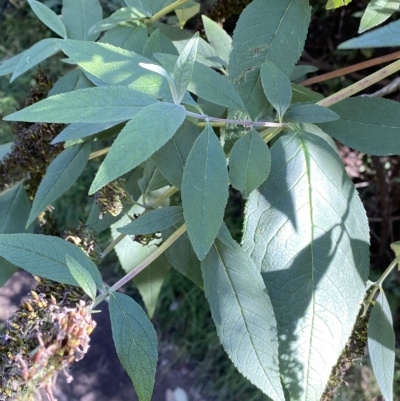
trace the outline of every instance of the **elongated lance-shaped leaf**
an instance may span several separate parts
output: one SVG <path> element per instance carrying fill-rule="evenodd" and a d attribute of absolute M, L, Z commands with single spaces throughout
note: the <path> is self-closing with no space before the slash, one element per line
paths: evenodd
<path fill-rule="evenodd" d="M 276 401 L 285 399 L 283 392 L 279 372 L 277 327 L 273 309 L 260 273 L 252 260 L 238 244 L 224 232 L 222 241 L 218 236 L 210 251 L 201 263 L 205 294 L 209 303 L 219 338 L 226 352 L 238 370 L 256 386 L 272 399 Z"/>
<path fill-rule="evenodd" d="M 22 183 L 19 183 L 14 186 L 0 193 L 0 234 L 11 234 L 26 231 L 26 224 L 31 208 L 30 202 Z M 28 230 L 31 231 L 32 227 Z"/>
<path fill-rule="evenodd" d="M 294 103 L 311 102 L 316 102 L 324 98 L 324 96 L 317 92 L 313 91 L 310 89 L 306 87 L 292 83 L 292 104 Z"/>
<path fill-rule="evenodd" d="M 232 43 L 232 39 L 222 27 L 218 24 L 206 16 L 202 14 L 202 19 L 207 38 L 209 42 L 216 52 L 221 59 L 227 63 L 229 63 L 229 59 L 231 51 Z"/>
<path fill-rule="evenodd" d="M 64 128 L 51 143 L 55 144 L 69 140 L 76 139 L 85 138 L 98 133 L 106 130 L 113 127 L 123 122 L 113 121 L 112 122 L 98 123 L 73 123 Z"/>
<path fill-rule="evenodd" d="M 187 120 L 185 120 L 174 136 L 159 150 L 152 155 L 152 159 L 155 163 L 157 167 L 161 172 L 173 186 L 180 188 L 185 164 L 190 151 L 192 148 L 195 141 L 199 134 L 199 130 L 197 126 Z"/>
<path fill-rule="evenodd" d="M 160 29 L 156 29 L 149 37 L 144 47 L 142 55 L 156 62 L 155 56 L 152 56 L 156 53 L 164 53 L 169 54 L 178 55 L 178 51 L 170 39 L 163 33 L 162 33 Z"/>
<path fill-rule="evenodd" d="M 365 211 L 354 186 L 347 176 L 336 150 L 319 135 L 314 135 L 298 129 L 282 136 L 271 148 L 271 172 L 266 182 L 250 195 L 246 208 L 243 241 L 243 247 L 260 269 L 273 306 L 278 325 L 281 376 L 291 400 L 319 400 L 325 388 L 331 372 L 351 333 L 364 295 L 369 266 L 369 230 Z"/>
<path fill-rule="evenodd" d="M 154 13 L 152 7 L 153 4 L 154 6 L 154 3 L 158 3 L 158 0 L 157 1 L 145 0 L 124 0 L 126 5 L 132 7 L 134 7 L 146 14 L 152 15 Z"/>
<path fill-rule="evenodd" d="M 358 37 L 348 40 L 342 43 L 338 47 L 338 49 L 351 49 L 370 48 L 391 47 L 395 47 L 400 46 L 400 20 L 397 20 L 382 27 L 369 32 L 364 33 Z"/>
<path fill-rule="evenodd" d="M 92 41 L 96 40 L 100 33 L 90 33 L 89 30 L 92 26 L 102 19 L 102 9 L 99 0 L 64 0 L 62 10 L 62 18 L 67 30 L 68 36 L 70 38 L 85 41 Z"/>
<path fill-rule="evenodd" d="M 157 168 L 153 160 L 150 157 L 146 162 L 142 164 L 143 169 L 144 169 L 142 177 L 138 180 L 138 184 L 142 194 L 146 197 L 151 192 L 170 185 L 168 181 L 161 173 Z"/>
<path fill-rule="evenodd" d="M 0 234 L 8 234 L 22 232 L 32 232 L 32 226 L 27 231 L 25 228 L 26 222 L 30 212 L 31 205 L 22 183 L 19 183 L 14 186 L 0 193 Z M 19 269 L 16 266 L 1 257 L 0 258 L 0 287 Z"/>
<path fill-rule="evenodd" d="M 67 254 L 66 257 L 66 263 L 72 275 L 78 284 L 91 299 L 95 299 L 96 295 L 96 284 L 88 271 L 79 264 L 74 258 Z"/>
<path fill-rule="evenodd" d="M 18 62 L 15 67 L 10 82 L 14 81 L 17 77 L 21 75 L 25 72 L 34 67 L 41 62 L 51 56 L 55 54 L 59 51 L 58 40 L 60 39 L 48 38 L 40 41 L 35 44 L 30 48 L 28 50 L 24 51 L 22 56 L 18 60 Z"/>
<path fill-rule="evenodd" d="M 181 101 L 191 81 L 195 62 L 196 59 L 199 36 L 197 32 L 185 47 L 179 56 L 175 64 L 174 69 L 174 78 L 177 90 L 178 99 L 178 103 Z"/>
<path fill-rule="evenodd" d="M 183 224 L 183 211 L 182 207 L 178 206 L 170 206 L 172 207 L 163 208 L 154 210 L 134 220 L 127 225 L 117 229 L 117 231 L 130 235 L 147 234 L 155 233 L 166 229 L 182 221 Z"/>
<path fill-rule="evenodd" d="M 154 328 L 149 319 L 141 307 L 131 298 L 126 295 L 114 292 L 110 296 L 109 308 L 113 338 L 119 360 L 131 379 L 138 397 L 140 401 L 150 401 L 153 390 L 158 356 L 157 343 L 157 337 Z"/>
<path fill-rule="evenodd" d="M 57 237 L 34 234 L 23 234 L 0 234 L 0 255 L 10 262 L 34 275 L 52 280 L 58 282 L 77 286 L 79 285 L 70 272 L 66 263 L 66 254 L 72 257 L 89 272 L 98 287 L 102 287 L 102 279 L 98 269 L 88 256 L 77 246 L 67 241 Z"/>
<path fill-rule="evenodd" d="M 235 143 L 231 151 L 229 158 L 229 178 L 232 186 L 240 191 L 245 199 L 248 197 L 252 191 L 259 187 L 267 178 L 270 171 L 271 160 L 270 151 L 268 147 L 257 132 L 252 128 L 249 133 L 245 135 L 237 141 Z"/>
<path fill-rule="evenodd" d="M 239 95 L 229 81 L 212 69 L 197 62 L 194 65 L 191 83 L 188 85 L 188 90 L 200 97 L 213 103 L 227 107 L 231 107 L 235 109 L 244 109 L 243 103 Z M 169 54 L 156 54 L 155 56 L 168 71 L 173 71 L 177 57 Z"/>
<path fill-rule="evenodd" d="M 247 110 L 252 118 L 256 118 L 264 104 L 265 97 L 261 86 L 260 73 L 260 67 L 267 59 L 273 62 L 289 77 L 302 52 L 307 33 L 311 13 L 311 9 L 305 0 L 282 0 L 278 2 L 274 0 L 255 0 L 245 8 L 239 19 L 234 32 L 229 67 L 230 77 L 241 97 Z"/>
<path fill-rule="evenodd" d="M 141 296 L 145 305 L 147 313 L 150 319 L 154 316 L 155 311 L 161 288 L 168 273 L 170 268 L 170 265 L 164 253 L 162 254 L 142 271 L 138 275 L 134 277 L 133 281 Z"/>
<path fill-rule="evenodd" d="M 210 124 L 207 124 L 207 126 L 197 139 L 187 159 L 183 175 L 181 190 L 185 221 L 187 225 L 187 231 L 197 257 L 201 260 L 205 257 L 214 241 L 220 229 L 223 219 L 224 212 L 228 197 L 228 174 L 226 164 L 226 158 L 221 146 Z"/>
<path fill-rule="evenodd" d="M 28 0 L 28 2 L 36 16 L 48 27 L 55 32 L 55 33 L 63 38 L 67 37 L 66 29 L 60 17 L 52 10 L 44 4 L 38 1 L 34 0 Z"/>
<path fill-rule="evenodd" d="M 119 25 L 111 29 L 104 34 L 100 40 L 103 43 L 107 43 L 120 48 L 140 54 L 143 54 L 143 49 L 147 41 L 148 37 L 147 27 L 142 23 L 137 23 L 130 25 Z"/>
<path fill-rule="evenodd" d="M 109 152 L 101 165 L 91 186 L 89 193 L 93 194 L 105 185 L 133 169 L 146 160 L 172 137 L 185 119 L 186 113 L 183 106 L 162 102 L 158 102 L 154 104 L 144 108 L 131 120 L 127 123 L 114 142 Z"/>
<path fill-rule="evenodd" d="M 400 104 L 394 101 L 381 98 L 357 97 L 346 99 L 332 106 L 331 109 L 340 116 L 339 120 L 318 124 L 327 133 L 347 146 L 368 154 L 381 156 L 385 155 L 400 154 Z"/>
<path fill-rule="evenodd" d="M 85 72 L 89 73 L 105 84 L 112 85 L 126 86 L 158 98 L 167 97 L 171 98 L 169 88 L 167 83 L 160 75 L 142 68 L 138 63 L 152 63 L 152 61 L 144 57 L 126 50 L 104 43 L 87 42 L 68 40 L 64 40 L 58 44 L 62 51 L 79 65 Z M 118 70 L 118 74 L 114 73 Z"/>
<path fill-rule="evenodd" d="M 383 290 L 381 290 L 373 306 L 369 320 L 368 327 L 368 347 L 373 370 L 377 381 L 385 401 L 393 401 L 393 384 L 395 364 L 395 335 L 393 327 L 393 321 L 390 308 Z"/>
<path fill-rule="evenodd" d="M 267 60 L 261 65 L 260 74 L 261 81 L 265 96 L 277 112 L 280 121 L 290 105 L 292 96 L 292 87 L 288 76 L 270 60 Z"/>
<path fill-rule="evenodd" d="M 285 114 L 284 118 L 286 121 L 302 123 L 322 123 L 337 120 L 340 118 L 338 114 L 332 111 L 331 109 L 314 104 L 293 104 Z"/>
<path fill-rule="evenodd" d="M 7 60 L 3 61 L 0 65 L 0 76 L 3 76 L 12 73 L 15 69 L 25 52 L 25 51 Z"/>
<path fill-rule="evenodd" d="M 98 22 L 92 26 L 89 30 L 89 34 L 94 34 L 105 31 L 111 29 L 115 27 L 119 24 L 123 22 L 132 21 L 137 21 L 145 17 L 145 15 L 133 7 L 124 7 L 114 12 L 111 16 Z"/>
<path fill-rule="evenodd" d="M 62 195 L 74 184 L 81 174 L 87 163 L 90 153 L 91 145 L 90 141 L 85 143 L 67 148 L 54 159 L 49 166 L 40 184 L 34 199 L 31 211 L 27 223 L 28 227 L 44 209 Z"/>
<path fill-rule="evenodd" d="M 382 23 L 388 19 L 399 7 L 400 3 L 398 0 L 371 0 L 367 6 L 361 19 L 360 25 L 358 33 L 362 33 Z"/>
<path fill-rule="evenodd" d="M 77 69 L 70 71 L 56 81 L 52 88 L 49 92 L 48 97 L 58 94 L 74 91 L 80 89 L 85 89 L 93 87 L 92 83 L 78 67 Z"/>
<path fill-rule="evenodd" d="M 201 263 L 197 257 L 190 242 L 189 238 L 186 232 L 177 239 L 165 252 L 167 258 L 171 265 L 178 271 L 189 279 L 200 288 L 204 289 L 201 270 Z M 164 240 L 170 237 L 180 225 L 176 225 L 163 231 L 162 236 Z"/>
<path fill-rule="evenodd" d="M 90 88 L 56 95 L 50 97 L 5 117 L 4 120 L 9 121 L 15 121 L 73 123 L 100 123 L 125 121 L 132 118 L 143 108 L 157 102 L 157 100 L 140 92 L 128 88 L 107 86 L 103 87 Z"/>

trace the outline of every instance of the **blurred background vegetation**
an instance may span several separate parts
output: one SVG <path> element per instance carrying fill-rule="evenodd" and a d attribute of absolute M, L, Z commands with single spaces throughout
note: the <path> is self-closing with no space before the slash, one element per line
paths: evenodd
<path fill-rule="evenodd" d="M 259 401 L 267 399 L 236 371 L 220 345 L 203 292 L 187 279 L 172 269 L 163 286 L 154 320 L 160 339 L 160 348 L 173 347 L 175 356 L 164 369 L 169 369 L 173 365 L 184 367 L 190 372 L 196 391 L 209 401 Z M 358 188 L 370 220 L 371 236 L 371 280 L 376 280 L 392 259 L 389 243 L 400 239 L 400 165 L 398 156 L 373 158 L 339 145 L 339 149 L 347 170 Z M 312 0 L 313 15 L 305 50 L 300 63 L 312 65 L 319 68 L 318 74 L 331 71 L 398 50 L 389 48 L 340 51 L 335 49 L 339 43 L 356 36 L 361 14 L 369 0 L 353 1 L 349 6 L 333 11 L 326 11 L 324 7 L 326 0 Z M 14 56 L 43 38 L 49 37 L 53 34 L 34 16 L 25 0 L 0 0 L 0 61 Z M 87 219 L 92 200 L 87 197 L 87 189 L 97 168 L 92 162 L 77 182 L 55 206 L 55 212 L 60 229 L 70 228 Z M 347 385 L 343 385 L 335 396 L 335 400 L 382 400 L 367 357 L 362 357 L 358 364 L 349 370 L 345 379 Z M 0 144 L 12 141 L 11 124 L 1 121 L 1 118 L 15 110 L 35 83 L 34 78 L 36 71 L 30 71 L 10 84 L 6 77 L 0 78 Z M 385 289 L 392 309 L 397 337 L 397 363 L 395 377 L 395 399 L 400 401 L 400 274 L 396 271 L 385 283 Z M 224 20 L 224 28 L 232 34 L 238 15 L 249 0 L 202 0 L 202 12 Z M 372 69 L 364 70 L 315 85 L 311 88 L 327 96 L 382 67 L 377 66 Z M 240 241 L 243 201 L 239 194 L 232 191 L 226 214 L 226 222 L 236 239 Z M 68 71 L 68 65 L 59 62 L 59 56 L 54 56 L 41 64 L 56 79 Z M 105 268 L 112 281 L 121 275 L 115 255 L 109 255 Z M 105 17 L 124 4 L 123 0 L 101 0 Z M 61 0 L 42 0 L 59 14 L 61 7 Z M 186 24 L 189 29 L 201 29 L 200 18 L 194 18 Z M 140 297 L 134 286 L 130 285 L 127 291 L 140 301 Z M 370 88 L 371 93 L 386 84 L 387 80 Z M 400 96 L 397 91 L 389 98 L 399 101 Z M 107 242 L 109 234 L 104 234 L 102 239 Z M 398 12 L 391 19 L 398 19 Z"/>

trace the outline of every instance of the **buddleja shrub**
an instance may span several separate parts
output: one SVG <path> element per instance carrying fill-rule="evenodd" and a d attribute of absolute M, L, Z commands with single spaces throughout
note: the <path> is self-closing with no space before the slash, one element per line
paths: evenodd
<path fill-rule="evenodd" d="M 50 164 L 30 207 L 21 182 L 2 193 L 0 249 L 2 282 L 9 278 L 18 266 L 42 279 L 42 300 L 32 293 L 30 305 L 24 305 L 25 315 L 48 307 L 50 298 L 54 306 L 40 315 L 51 328 L 51 320 L 62 321 L 63 333 L 76 333 L 68 352 L 57 348 L 61 328 L 44 342 L 39 334 L 31 359 L 6 354 L 10 336 L 3 336 L 3 361 L 25 380 L 21 391 L 29 389 L 29 383 L 39 378 L 32 368 L 43 370 L 53 354 L 71 355 L 56 366 L 74 361 L 80 332 L 90 333 L 93 325 L 86 317 L 85 324 L 54 316 L 56 309 L 69 316 L 86 316 L 81 306 L 73 313 L 46 294 L 50 287 L 85 299 L 89 308 L 108 297 L 114 341 L 121 363 L 131 377 L 140 401 L 151 400 L 157 361 L 156 333 L 146 313 L 129 297 L 116 291 L 134 276 L 151 318 L 163 279 L 170 265 L 204 289 L 221 343 L 238 370 L 272 400 L 318 400 L 329 396 L 345 365 L 365 346 L 368 310 L 379 289 L 380 293 L 373 306 L 368 329 L 368 341 L 374 370 L 385 399 L 391 401 L 394 364 L 394 337 L 390 312 L 381 286 L 384 279 L 397 263 L 397 257 L 378 282 L 366 287 L 369 268 L 369 234 L 367 217 L 354 186 L 346 174 L 332 137 L 351 147 L 373 155 L 400 154 L 400 104 L 390 100 L 351 96 L 400 68 L 400 61 L 325 99 L 320 95 L 290 82 L 305 71 L 296 64 L 302 52 L 312 11 L 306 0 L 254 0 L 243 10 L 231 39 L 218 24 L 203 16 L 207 41 L 184 30 L 159 22 L 160 18 L 175 9 L 182 24 L 199 9 L 193 1 L 125 0 L 126 6 L 104 20 L 98 0 L 63 0 L 62 19 L 40 2 L 28 0 L 35 14 L 62 39 L 48 38 L 0 65 L 1 75 L 12 74 L 11 81 L 57 51 L 75 67 L 56 82 L 47 98 L 6 117 L 8 121 L 70 124 L 53 140 L 53 144 L 64 143 L 64 149 Z M 87 224 L 99 232 L 111 226 L 114 241 L 101 256 L 115 248 L 123 268 L 130 272 L 111 288 L 103 288 L 100 274 L 89 255 L 93 240 L 87 241 L 84 253 L 80 239 L 68 243 L 55 237 L 22 232 L 53 202 L 69 189 L 80 175 L 89 159 L 106 153 L 88 192 L 97 199 Z M 241 246 L 233 240 L 223 221 L 229 185 L 240 191 L 246 200 L 245 221 Z M 91 143 L 114 137 L 112 147 L 91 154 Z M 171 207 L 164 202 L 179 190 L 182 203 Z M 15 325 L 12 338 L 19 336 Z"/>

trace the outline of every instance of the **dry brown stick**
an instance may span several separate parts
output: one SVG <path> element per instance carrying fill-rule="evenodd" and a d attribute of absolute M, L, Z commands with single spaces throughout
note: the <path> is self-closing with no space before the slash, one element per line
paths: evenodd
<path fill-rule="evenodd" d="M 308 79 L 300 83 L 300 85 L 307 86 L 345 75 L 367 68 L 387 62 L 395 60 L 400 58 L 400 51 L 398 51 L 393 53 L 362 62 L 354 65 L 330 72 L 314 77 Z"/>

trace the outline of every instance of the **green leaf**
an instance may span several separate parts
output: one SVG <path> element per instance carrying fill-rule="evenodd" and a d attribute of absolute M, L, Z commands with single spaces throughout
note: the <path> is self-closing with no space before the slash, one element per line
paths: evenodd
<path fill-rule="evenodd" d="M 60 132 L 54 140 L 50 144 L 55 144 L 69 140 L 85 138 L 121 124 L 121 122 L 111 121 L 113 122 L 99 123 L 74 123 L 70 124 Z"/>
<path fill-rule="evenodd" d="M 219 57 L 228 64 L 232 46 L 232 39 L 222 27 L 218 24 L 206 16 L 202 14 L 202 19 L 207 38 L 209 42 Z"/>
<path fill-rule="evenodd" d="M 150 320 L 154 315 L 162 285 L 169 271 L 169 264 L 164 254 L 163 254 L 132 279 L 136 287 L 137 287 L 145 305 Z"/>
<path fill-rule="evenodd" d="M 119 9 L 112 14 L 107 18 L 99 21 L 95 24 L 89 29 L 89 34 L 96 34 L 101 32 L 106 31 L 115 27 L 119 24 L 127 21 L 132 22 L 140 20 L 146 16 L 144 14 L 133 7 L 124 7 Z"/>
<path fill-rule="evenodd" d="M 152 155 L 152 159 L 155 163 L 157 167 L 170 183 L 177 188 L 180 188 L 185 164 L 190 151 L 192 148 L 195 141 L 199 134 L 199 130 L 197 126 L 186 119 L 174 136 L 159 150 Z"/>
<path fill-rule="evenodd" d="M 94 300 L 96 296 L 96 284 L 88 271 L 78 262 L 74 258 L 67 254 L 66 257 L 66 263 L 72 275 L 79 285 L 90 298 Z"/>
<path fill-rule="evenodd" d="M 178 99 L 178 103 L 180 103 L 191 81 L 197 52 L 198 42 L 199 36 L 197 32 L 186 46 L 179 56 L 175 64 L 173 73 L 176 86 L 177 90 Z"/>
<path fill-rule="evenodd" d="M 144 108 L 129 121 L 117 137 L 105 159 L 101 165 L 91 186 L 89 194 L 93 194 L 105 185 L 136 167 L 147 159 L 157 150 L 167 142 L 175 133 L 184 120 L 186 115 L 185 109 L 181 106 L 169 103 L 159 102 Z"/>
<path fill-rule="evenodd" d="M 342 43 L 338 47 L 338 49 L 351 49 L 372 48 L 391 47 L 395 47 L 400 46 L 400 20 L 397 20 L 386 25 L 382 27 L 369 32 L 363 34 L 358 37 L 348 40 Z"/>
<path fill-rule="evenodd" d="M 70 272 L 66 263 L 66 254 L 72 257 L 89 272 L 94 279 L 97 286 L 102 287 L 102 279 L 98 269 L 88 256 L 78 247 L 67 241 L 57 237 L 48 236 L 36 234 L 0 234 L 0 255 L 10 262 L 34 275 L 52 280 L 58 282 L 78 286 L 77 282 Z"/>
<path fill-rule="evenodd" d="M 34 0 L 28 0 L 28 2 L 36 16 L 48 27 L 55 32 L 55 33 L 63 38 L 67 37 L 66 29 L 62 21 L 58 15 L 52 10 L 44 4 L 38 1 Z"/>
<path fill-rule="evenodd" d="M 89 33 L 89 29 L 95 24 L 102 19 L 102 9 L 99 0 L 63 0 L 62 15 L 63 22 L 66 27 L 69 38 L 86 41 L 94 41 L 99 37 L 98 33 Z"/>
<path fill-rule="evenodd" d="M 74 184 L 81 174 L 87 163 L 90 153 L 91 145 L 90 141 L 73 147 L 67 148 L 54 159 L 49 166 L 40 184 L 34 199 L 31 211 L 28 219 L 27 226 L 29 226 L 44 209 L 62 195 Z"/>
<path fill-rule="evenodd" d="M 183 211 L 182 207 L 176 206 L 157 209 L 145 214 L 134 220 L 127 225 L 117 229 L 118 232 L 130 235 L 135 235 L 142 234 L 142 235 L 155 233 L 166 229 L 183 220 Z"/>
<path fill-rule="evenodd" d="M 26 50 L 21 53 L 11 58 L 4 61 L 0 64 L 0 76 L 3 76 L 12 73 L 15 69 L 19 62 L 24 56 Z"/>
<path fill-rule="evenodd" d="M 197 14 L 200 10 L 200 4 L 195 2 L 196 1 L 189 1 L 189 2 L 185 4 L 181 7 L 174 10 L 176 15 L 179 22 L 179 27 L 182 29 L 188 20 Z"/>
<path fill-rule="evenodd" d="M 5 156 L 11 152 L 14 142 L 7 142 L 9 143 L 1 144 L 0 147 L 0 161 L 2 161 L 5 157 Z"/>
<path fill-rule="evenodd" d="M 226 164 L 226 158 L 221 146 L 211 126 L 208 123 L 206 127 L 197 139 L 188 156 L 184 170 L 182 182 L 182 201 L 187 229 L 189 237 L 198 258 L 201 260 L 205 257 L 213 243 L 220 229 L 223 219 L 224 212 L 228 197 L 228 174 Z"/>
<path fill-rule="evenodd" d="M 371 0 L 368 5 L 361 19 L 360 25 L 358 33 L 362 33 L 382 23 L 388 19 L 398 8 L 400 4 L 399 0 Z"/>
<path fill-rule="evenodd" d="M 142 108 L 158 102 L 153 98 L 135 90 L 129 88 L 105 86 L 85 89 L 55 95 L 41 101 L 5 117 L 4 120 L 9 121 L 20 121 L 58 123 L 93 123 L 120 122 L 133 118 Z"/>
<path fill-rule="evenodd" d="M 26 232 L 25 227 L 27 219 L 28 218 L 31 206 L 27 195 L 22 183 L 18 183 L 18 184 L 0 193 L 0 234 L 9 234 L 21 232 Z M 0 257 L 0 288 L 18 269 L 18 268 L 3 258 Z M 32 227 L 29 227 L 28 232 L 32 232 Z"/>
<path fill-rule="evenodd" d="M 190 280 L 200 288 L 203 289 L 203 283 L 201 271 L 201 264 L 194 251 L 188 236 L 185 231 L 166 251 L 165 254 L 170 264 L 178 271 Z M 174 233 L 179 226 L 180 225 L 176 225 L 163 231 L 162 236 L 164 241 Z"/>
<path fill-rule="evenodd" d="M 161 29 L 156 29 L 150 36 L 147 41 L 144 47 L 143 52 L 143 56 L 144 56 L 153 61 L 156 61 L 154 54 L 157 53 L 164 53 L 169 54 L 178 55 L 178 52 L 176 48 L 168 37 L 159 30 Z"/>
<path fill-rule="evenodd" d="M 347 146 L 368 154 L 375 155 L 385 155 L 400 154 L 400 104 L 394 101 L 381 98 L 359 97 L 346 99 L 330 107 L 336 113 L 340 116 L 340 120 L 320 124 L 320 127 L 327 133 Z"/>
<path fill-rule="evenodd" d="M 273 61 L 289 78 L 302 52 L 311 15 L 311 9 L 305 0 L 282 0 L 278 2 L 274 0 L 254 0 L 244 10 L 240 16 L 234 32 L 232 44 L 232 51 L 229 64 L 230 77 L 241 97 L 247 110 L 252 118 L 256 118 L 264 104 L 265 99 L 260 80 L 260 66 L 267 61 Z"/>
<path fill-rule="evenodd" d="M 284 117 L 285 121 L 304 123 L 320 123 L 337 120 L 341 117 L 330 109 L 320 106 L 316 104 L 295 104 L 289 108 Z"/>
<path fill-rule="evenodd" d="M 188 90 L 200 97 L 213 103 L 227 107 L 231 107 L 235 109 L 244 109 L 243 103 L 238 94 L 228 80 L 210 68 L 196 62 L 194 65 L 191 83 L 188 85 Z M 156 54 L 155 56 L 168 71 L 173 71 L 177 57 L 169 54 Z"/>
<path fill-rule="evenodd" d="M 126 5 L 130 7 L 134 7 L 141 11 L 145 14 L 147 15 L 151 15 L 153 14 L 153 10 L 151 4 L 152 3 L 154 3 L 154 1 L 146 0 L 124 0 Z"/>
<path fill-rule="evenodd" d="M 252 191 L 259 187 L 267 178 L 270 171 L 271 159 L 270 151 L 268 147 L 257 132 L 252 128 L 249 133 L 245 135 L 235 142 L 229 157 L 229 178 L 232 186 L 241 192 L 244 198 L 248 197 Z"/>
<path fill-rule="evenodd" d="M 296 65 L 294 68 L 292 73 L 290 77 L 290 81 L 295 81 L 301 79 L 301 78 L 306 76 L 309 73 L 313 72 L 318 71 L 318 67 L 313 66 L 309 65 Z"/>
<path fill-rule="evenodd" d="M 201 267 L 203 275 L 205 295 L 210 305 L 212 316 L 215 323 L 218 335 L 225 350 L 236 367 L 242 374 L 267 395 L 275 401 L 285 400 L 279 374 L 277 330 L 276 322 L 272 306 L 259 271 L 251 259 L 233 239 L 229 241 L 221 241 L 218 237 L 210 251 L 202 262 Z"/>
<path fill-rule="evenodd" d="M 17 77 L 21 75 L 41 62 L 51 56 L 55 54 L 59 51 L 58 40 L 60 39 L 48 38 L 40 41 L 35 44 L 30 48 L 28 50 L 24 51 L 22 57 L 19 58 L 18 62 L 13 70 L 13 73 L 10 82 L 14 81 Z"/>
<path fill-rule="evenodd" d="M 148 38 L 147 29 L 145 25 L 139 22 L 138 24 L 120 25 L 107 31 L 101 38 L 100 42 L 107 43 L 112 45 L 135 53 L 142 54 L 145 45 Z"/>
<path fill-rule="evenodd" d="M 93 87 L 93 85 L 81 70 L 78 67 L 77 69 L 70 71 L 60 78 L 56 82 L 53 86 L 48 95 L 48 97 L 59 94 L 67 92 L 71 92 L 80 89 L 84 89 Z"/>
<path fill-rule="evenodd" d="M 119 360 L 131 379 L 135 388 L 139 401 L 150 401 L 152 394 L 154 385 L 158 354 L 157 345 L 157 337 L 153 326 L 142 308 L 131 298 L 126 295 L 115 292 L 110 294 L 109 308 L 113 338 Z"/>
<path fill-rule="evenodd" d="M 335 9 L 344 6 L 348 5 L 352 0 L 328 0 L 325 8 L 328 10 L 331 9 Z"/>
<path fill-rule="evenodd" d="M 68 40 L 64 40 L 59 45 L 61 49 L 66 55 L 72 59 L 87 73 L 92 75 L 104 84 L 115 86 L 125 86 L 158 98 L 171 98 L 170 91 L 167 83 L 162 77 L 155 73 L 144 69 L 138 64 L 143 63 L 151 63 L 151 60 L 139 55 L 123 49 L 104 43 L 85 42 Z M 118 70 L 118 74 L 114 73 Z"/>
<path fill-rule="evenodd" d="M 324 96 L 317 92 L 313 91 L 310 89 L 306 87 L 292 83 L 292 103 L 316 102 L 323 99 L 325 97 Z"/>
<path fill-rule="evenodd" d="M 393 322 L 390 308 L 384 293 L 381 289 L 379 296 L 375 301 L 368 324 L 368 345 L 371 362 L 376 379 L 385 401 L 393 401 L 393 384 L 395 364 L 395 334 L 393 328 Z"/>
<path fill-rule="evenodd" d="M 142 194 L 146 197 L 151 192 L 170 185 L 168 181 L 161 173 L 157 168 L 153 160 L 151 158 L 142 164 L 144 170 L 143 172 L 143 176 L 138 180 L 138 184 Z"/>
<path fill-rule="evenodd" d="M 324 391 L 331 372 L 351 334 L 365 291 L 369 267 L 369 230 L 365 211 L 354 186 L 348 177 L 338 154 L 324 138 L 300 130 L 289 132 L 278 139 L 271 148 L 271 172 L 266 182 L 250 195 L 246 208 L 242 246 L 260 269 L 273 306 L 278 325 L 281 374 L 283 382 L 293 401 L 309 399 L 319 400 Z"/>
<path fill-rule="evenodd" d="M 22 183 L 18 183 L 18 184 L 0 193 L 0 234 L 12 234 L 26 231 L 26 224 L 31 208 L 30 202 Z"/>
<path fill-rule="evenodd" d="M 280 121 L 290 105 L 292 96 L 292 89 L 290 81 L 286 74 L 270 60 L 266 60 L 261 66 L 260 75 L 262 86 L 264 90 L 264 93 L 267 99 L 278 113 L 278 117 Z"/>

